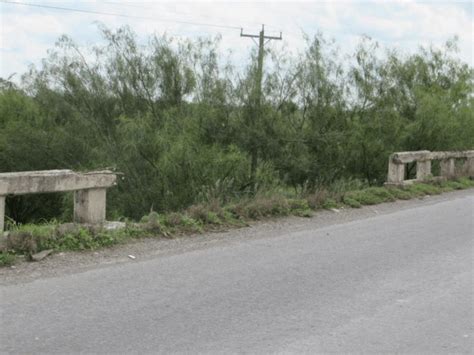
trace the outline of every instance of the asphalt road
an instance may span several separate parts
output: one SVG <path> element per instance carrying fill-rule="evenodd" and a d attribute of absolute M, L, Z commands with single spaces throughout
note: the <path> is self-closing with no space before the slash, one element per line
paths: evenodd
<path fill-rule="evenodd" d="M 91 270 L 80 273 L 1 287 L 0 351 L 7 353 L 157 353 L 185 352 L 223 353 L 324 352 L 471 353 L 473 348 L 473 280 L 474 194 L 468 194 L 443 201 L 350 222 L 236 243 L 214 245 L 198 250 Z"/>

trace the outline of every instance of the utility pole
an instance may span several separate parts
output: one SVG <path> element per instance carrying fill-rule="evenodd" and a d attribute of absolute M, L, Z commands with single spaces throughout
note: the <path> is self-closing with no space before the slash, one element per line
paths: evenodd
<path fill-rule="evenodd" d="M 257 69 L 255 77 L 255 83 L 250 100 L 252 116 L 253 116 L 249 124 L 255 130 L 255 124 L 261 115 L 262 91 L 263 70 L 264 46 L 269 40 L 282 40 L 282 31 L 279 37 L 271 36 L 265 36 L 265 31 L 263 23 L 259 35 L 248 34 L 244 34 L 242 28 L 241 31 L 240 37 L 249 37 L 257 44 L 253 38 L 258 38 L 259 40 L 258 44 L 259 48 L 257 62 Z M 255 193 L 256 181 L 256 173 L 258 161 L 258 152 L 259 144 L 256 133 L 252 131 L 251 146 L 251 165 L 250 178 L 252 187 Z"/>

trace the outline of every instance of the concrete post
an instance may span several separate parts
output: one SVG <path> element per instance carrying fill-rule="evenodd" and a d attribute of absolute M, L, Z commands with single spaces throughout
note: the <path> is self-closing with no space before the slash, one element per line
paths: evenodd
<path fill-rule="evenodd" d="M 0 196 L 0 234 L 3 232 L 4 228 L 4 224 L 5 206 L 5 196 Z"/>
<path fill-rule="evenodd" d="M 417 170 L 416 175 L 416 179 L 420 181 L 422 181 L 426 179 L 430 174 L 431 176 L 431 160 L 427 160 L 425 161 L 417 161 L 416 164 L 416 168 Z"/>
<path fill-rule="evenodd" d="M 468 157 L 470 158 L 467 158 L 464 164 L 463 168 L 464 172 L 463 170 L 464 175 L 474 178 L 474 158 L 472 157 Z"/>
<path fill-rule="evenodd" d="M 404 180 L 405 176 L 405 164 L 400 164 L 394 163 L 391 158 L 389 161 L 388 173 L 388 177 L 387 179 L 388 183 L 397 184 L 402 184 Z"/>
<path fill-rule="evenodd" d="M 441 160 L 440 165 L 440 175 L 449 179 L 455 177 L 455 159 L 453 158 L 449 158 L 451 159 L 447 159 Z"/>
<path fill-rule="evenodd" d="M 96 189 L 91 189 L 75 191 L 74 198 L 74 222 L 79 223 L 99 224 L 105 222 L 106 212 L 106 188 L 98 188 Z"/>

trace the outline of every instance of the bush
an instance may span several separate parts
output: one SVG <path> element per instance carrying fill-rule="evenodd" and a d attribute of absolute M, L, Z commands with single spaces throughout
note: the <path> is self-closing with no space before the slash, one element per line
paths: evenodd
<path fill-rule="evenodd" d="M 344 204 L 345 204 L 353 208 L 360 208 L 362 205 L 356 200 L 352 198 L 345 196 L 343 200 Z"/>

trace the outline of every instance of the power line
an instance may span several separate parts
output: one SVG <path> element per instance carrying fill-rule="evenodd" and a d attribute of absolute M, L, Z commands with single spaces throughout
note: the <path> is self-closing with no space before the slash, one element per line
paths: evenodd
<path fill-rule="evenodd" d="M 157 9 L 152 6 L 142 6 L 134 4 L 115 1 L 104 1 L 104 4 L 108 4 L 132 8 L 144 10 L 155 10 Z M 261 26 L 261 22 L 257 22 L 245 21 L 239 20 L 240 23 L 245 24 L 252 26 Z M 204 15 L 200 15 L 201 18 L 214 19 L 225 22 L 229 20 L 227 19 L 221 18 L 223 17 L 218 18 L 211 16 Z M 178 12 L 173 10 L 172 12 L 176 15 L 183 16 L 188 16 L 188 15 L 182 12 Z M 275 27 L 276 29 L 276 26 L 272 26 L 270 27 Z"/>
<path fill-rule="evenodd" d="M 16 5 L 20 5 L 55 10 L 83 13 L 99 15 L 112 16 L 126 18 L 148 20 L 158 22 L 164 22 L 185 24 L 189 25 L 198 26 L 219 28 L 232 29 L 236 29 L 238 30 L 242 28 L 238 26 L 222 25 L 198 22 L 179 20 L 161 19 L 152 17 L 129 15 L 118 13 L 114 13 L 99 11 L 79 9 L 48 5 L 37 4 L 21 2 L 17 2 L 2 0 L 0 0 L 1 3 Z"/>
<path fill-rule="evenodd" d="M 104 1 L 105 4 L 119 5 L 120 6 L 136 8 L 143 9 L 152 9 L 149 7 L 145 7 L 133 4 L 120 2 L 114 1 Z"/>

